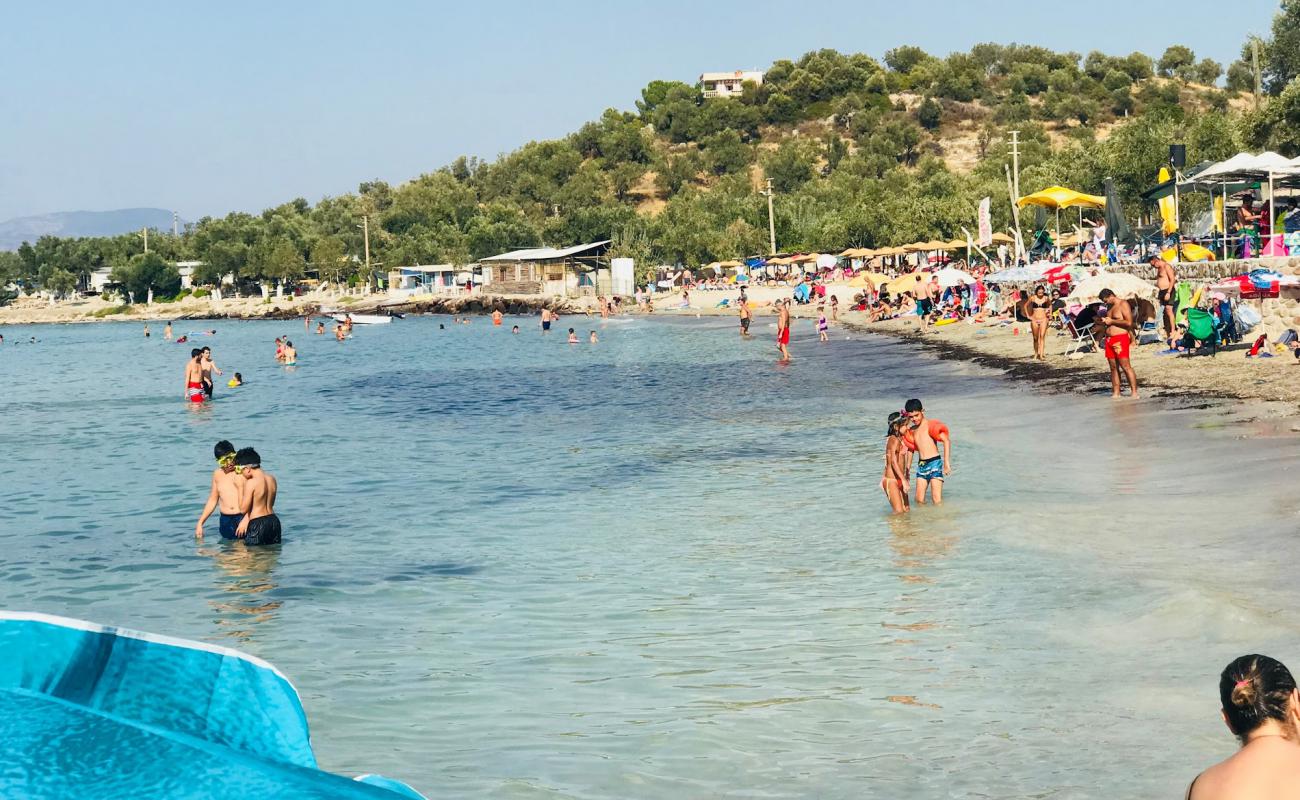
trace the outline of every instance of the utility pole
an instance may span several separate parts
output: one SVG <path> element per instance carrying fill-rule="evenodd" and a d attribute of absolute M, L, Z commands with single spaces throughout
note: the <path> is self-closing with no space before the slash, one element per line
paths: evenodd
<path fill-rule="evenodd" d="M 775 256 L 777 252 L 775 234 L 773 208 L 773 196 L 772 179 L 766 179 L 767 190 L 761 193 L 767 196 L 770 245 L 770 253 Z"/>
<path fill-rule="evenodd" d="M 178 230 L 178 213 L 173 211 L 173 227 L 173 236 L 176 237 L 179 235 Z"/>
<path fill-rule="evenodd" d="M 144 253 L 149 253 L 148 244 L 148 227 L 142 228 L 142 233 L 144 241 Z"/>
<path fill-rule="evenodd" d="M 1250 40 L 1252 53 L 1252 66 L 1254 74 L 1254 108 L 1257 112 L 1259 108 L 1259 101 L 1262 90 L 1262 83 L 1259 59 L 1259 39 L 1253 35 Z"/>
<path fill-rule="evenodd" d="M 1018 129 L 1009 132 L 1012 138 L 1011 144 L 1011 148 L 1013 176 L 1013 189 L 1017 200 L 1020 196 L 1019 169 Z"/>

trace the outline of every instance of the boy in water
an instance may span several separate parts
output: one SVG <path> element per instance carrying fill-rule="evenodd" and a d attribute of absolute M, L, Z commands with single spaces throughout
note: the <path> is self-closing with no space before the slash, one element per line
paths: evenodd
<path fill-rule="evenodd" d="M 592 330 L 589 335 L 589 341 L 592 345 L 598 343 L 598 339 L 596 331 Z"/>
<path fill-rule="evenodd" d="M 568 344 L 578 344 L 579 341 L 574 328 L 568 328 Z"/>
<path fill-rule="evenodd" d="M 202 356 L 202 350 L 195 348 L 191 350 L 191 357 L 185 368 L 185 396 L 190 403 L 203 403 L 206 399 L 203 383 L 203 372 L 201 364 Z"/>
<path fill-rule="evenodd" d="M 260 457 L 253 448 L 243 448 L 236 453 L 233 461 L 235 473 L 245 480 L 241 492 L 241 510 L 243 517 L 234 533 L 237 538 L 243 538 L 246 545 L 275 544 L 281 542 L 281 523 L 273 511 L 278 488 L 276 478 L 261 469 Z"/>
<path fill-rule="evenodd" d="M 235 372 L 233 378 L 227 383 L 228 387 L 235 388 L 243 385 L 242 375 L 238 372 Z"/>
<path fill-rule="evenodd" d="M 241 520 L 241 481 L 237 481 L 234 469 L 235 449 L 229 441 L 223 440 L 215 444 L 214 453 L 218 466 L 212 473 L 210 484 L 210 493 L 195 528 L 194 534 L 196 538 L 203 539 L 205 522 L 214 510 L 219 510 L 219 531 L 223 539 L 236 539 L 236 530 Z"/>
<path fill-rule="evenodd" d="M 1135 373 L 1131 365 L 1130 356 L 1130 347 L 1135 326 L 1131 307 L 1128 301 L 1118 298 L 1111 289 L 1105 288 L 1097 295 L 1101 301 L 1106 304 L 1106 310 L 1100 321 L 1105 328 L 1104 350 L 1110 370 L 1113 398 L 1121 398 L 1121 373 L 1128 381 L 1131 399 L 1139 398 Z"/>
<path fill-rule="evenodd" d="M 286 339 L 284 342 L 283 352 L 283 363 L 287 365 L 292 365 L 296 363 L 296 350 L 292 344 L 292 342 Z"/>
<path fill-rule="evenodd" d="M 201 349 L 202 355 L 201 364 L 203 371 L 202 379 L 204 386 L 204 391 L 208 398 L 212 399 L 214 385 L 212 375 L 215 372 L 218 376 L 222 374 L 221 370 L 216 367 L 211 355 L 211 348 L 206 346 Z"/>
<path fill-rule="evenodd" d="M 172 336 L 172 324 L 169 320 L 165 326 L 163 335 L 165 340 L 171 340 Z"/>
<path fill-rule="evenodd" d="M 946 477 L 952 471 L 949 429 L 942 422 L 926 419 L 920 399 L 910 399 L 906 402 L 904 411 L 911 424 L 912 446 L 919 458 L 917 469 L 916 492 L 919 504 L 924 504 L 927 488 L 931 490 L 935 506 L 942 504 L 942 489 Z M 940 442 L 943 448 L 943 454 L 938 453 Z"/>

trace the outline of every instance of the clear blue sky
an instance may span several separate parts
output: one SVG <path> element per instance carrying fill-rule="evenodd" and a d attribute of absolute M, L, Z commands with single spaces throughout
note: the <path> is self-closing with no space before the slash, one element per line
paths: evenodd
<path fill-rule="evenodd" d="M 910 43 L 940 55 L 983 41 L 1037 43 L 1057 50 L 1161 53 L 1168 44 L 1182 43 L 1226 65 L 1235 58 L 1248 32 L 1266 34 L 1277 4 L 1271 0 L 1181 0 L 1177 4 L 1106 0 L 1002 4 L 952 0 L 709 3 L 552 0 L 548 2 L 291 2 L 287 0 L 196 2 L 22 0 L 4 5 L 0 36 L 0 218 L 54 211 L 152 206 L 178 210 L 186 220 L 236 210 L 256 211 L 301 195 L 309 200 L 353 190 L 361 180 L 379 178 L 398 183 L 468 153 L 490 158 L 530 140 L 563 136 L 608 107 L 632 108 L 641 87 L 654 78 L 693 81 L 701 71 L 759 68 L 822 46 L 879 57 L 892 46 Z"/>

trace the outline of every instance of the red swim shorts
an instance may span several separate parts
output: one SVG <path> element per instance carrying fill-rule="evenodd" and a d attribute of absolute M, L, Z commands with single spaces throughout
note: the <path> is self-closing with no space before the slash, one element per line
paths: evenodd
<path fill-rule="evenodd" d="M 778 343 L 784 345 L 788 345 L 790 338 L 790 328 L 788 327 L 781 330 L 778 335 Z"/>
<path fill-rule="evenodd" d="M 1128 360 L 1130 357 L 1130 348 L 1131 340 L 1129 335 L 1126 333 L 1119 335 L 1111 336 L 1107 337 L 1104 344 L 1106 356 L 1107 360 Z"/>

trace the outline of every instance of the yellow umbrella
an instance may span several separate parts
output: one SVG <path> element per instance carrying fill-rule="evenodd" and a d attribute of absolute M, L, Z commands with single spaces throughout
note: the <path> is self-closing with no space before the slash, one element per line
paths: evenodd
<path fill-rule="evenodd" d="M 916 276 L 921 275 L 923 283 L 928 280 L 928 275 L 919 270 L 911 273 L 889 280 L 882 284 L 877 284 L 877 290 L 887 287 L 891 295 L 897 296 L 901 292 L 917 286 Z"/>
<path fill-rule="evenodd" d="M 851 279 L 848 284 L 851 287 L 866 287 L 868 279 L 877 288 L 889 282 L 889 277 L 880 273 L 872 273 L 860 272 Z"/>
<path fill-rule="evenodd" d="M 1001 232 L 997 232 L 992 235 L 991 240 L 993 244 L 1015 244 L 1015 238 L 1008 234 Z"/>
<path fill-rule="evenodd" d="M 787 265 L 791 263 L 791 258 L 787 257 L 777 257 L 765 260 L 768 265 Z"/>
<path fill-rule="evenodd" d="M 1035 193 L 1022 197 L 1017 201 L 1017 205 L 1021 208 L 1032 205 L 1036 205 L 1058 210 L 1072 207 L 1100 209 L 1105 208 L 1105 200 L 1103 196 L 1090 195 L 1060 186 L 1053 186 Z"/>
<path fill-rule="evenodd" d="M 1192 243 L 1182 243 L 1181 248 L 1181 257 L 1176 259 L 1175 248 L 1171 247 L 1164 250 L 1160 256 L 1167 261 L 1195 262 L 1216 260 L 1215 254 L 1203 246 Z"/>
<path fill-rule="evenodd" d="M 955 239 L 946 243 L 945 244 L 944 250 L 961 250 L 967 248 L 967 241 L 963 239 L 959 240 Z"/>
<path fill-rule="evenodd" d="M 859 256 L 859 252 L 857 248 L 849 248 L 842 251 L 839 255 L 839 257 L 844 258 L 851 258 Z"/>
<path fill-rule="evenodd" d="M 741 262 L 733 260 L 726 261 L 720 262 L 716 265 L 722 268 L 736 268 L 742 266 Z"/>

